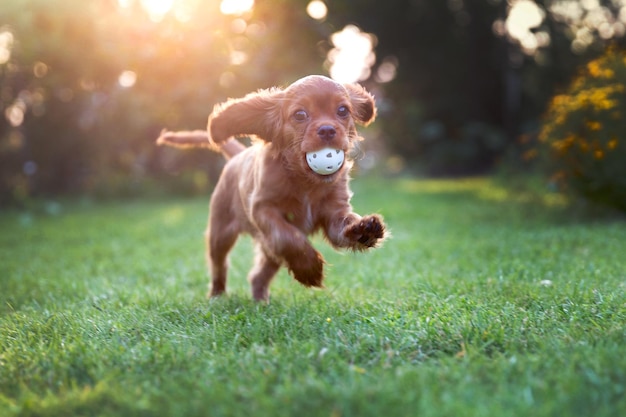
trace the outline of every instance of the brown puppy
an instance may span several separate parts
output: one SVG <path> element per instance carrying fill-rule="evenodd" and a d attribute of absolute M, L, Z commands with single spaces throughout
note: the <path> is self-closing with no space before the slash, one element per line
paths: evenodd
<path fill-rule="evenodd" d="M 216 106 L 209 118 L 207 132 L 163 132 L 157 143 L 183 147 L 209 147 L 222 152 L 229 159 L 212 195 L 206 236 L 207 258 L 212 279 L 209 296 L 218 296 L 226 290 L 227 256 L 240 233 L 248 233 L 254 238 L 257 258 L 249 276 L 253 297 L 257 300 L 269 300 L 269 284 L 282 264 L 286 266 L 295 279 L 306 286 L 322 287 L 324 260 L 308 241 L 306 236 L 320 230 L 334 247 L 360 251 L 379 246 L 387 234 L 382 218 L 376 214 L 363 217 L 353 212 L 350 203 L 351 194 L 348 185 L 351 161 L 345 160 L 337 172 L 324 175 L 314 172 L 306 162 L 306 153 L 324 148 L 338 149 L 348 153 L 359 137 L 354 122 L 366 125 L 375 119 L 376 110 L 373 97 L 358 84 L 343 85 L 323 76 L 308 76 L 283 89 L 263 90 Z M 232 137 L 253 135 L 256 139 L 248 149 Z"/>

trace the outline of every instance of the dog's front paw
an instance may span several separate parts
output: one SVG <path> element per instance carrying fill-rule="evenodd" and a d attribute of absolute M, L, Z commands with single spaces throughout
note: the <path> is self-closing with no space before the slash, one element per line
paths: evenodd
<path fill-rule="evenodd" d="M 303 253 L 298 257 L 287 261 L 288 267 L 294 278 L 306 287 L 316 287 L 323 288 L 322 282 L 324 277 L 323 270 L 324 260 L 320 253 L 309 247 L 308 250 Z"/>
<path fill-rule="evenodd" d="M 357 249 L 365 249 L 379 246 L 385 238 L 386 230 L 385 224 L 380 216 L 376 214 L 365 216 L 353 224 L 347 227 L 345 234 L 346 237 L 357 244 Z"/>

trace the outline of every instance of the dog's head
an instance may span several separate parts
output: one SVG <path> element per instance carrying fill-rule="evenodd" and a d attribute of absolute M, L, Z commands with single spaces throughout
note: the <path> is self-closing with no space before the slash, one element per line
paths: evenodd
<path fill-rule="evenodd" d="M 366 125 L 373 121 L 376 115 L 374 97 L 358 84 L 341 84 L 322 76 L 308 76 L 297 81 L 284 89 L 269 89 L 250 94 L 241 99 L 231 100 L 215 108 L 209 119 L 208 131 L 213 142 L 220 143 L 232 136 L 253 135 L 268 144 L 275 155 L 280 157 L 293 169 L 312 177 L 319 176 L 308 168 L 305 157 L 306 153 L 324 148 L 340 149 L 346 152 L 350 151 L 354 142 L 360 140 L 354 124 Z M 322 178 L 328 181 L 336 177 L 337 173 Z"/>

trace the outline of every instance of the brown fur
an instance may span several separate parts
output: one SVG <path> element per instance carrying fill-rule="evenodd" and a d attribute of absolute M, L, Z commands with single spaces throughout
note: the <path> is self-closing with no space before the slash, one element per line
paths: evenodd
<path fill-rule="evenodd" d="M 295 279 L 306 286 L 322 287 L 324 259 L 309 242 L 307 236 L 319 230 L 334 247 L 360 251 L 379 246 L 387 234 L 382 217 L 375 214 L 363 217 L 353 212 L 350 202 L 351 194 L 348 185 L 351 161 L 347 160 L 339 171 L 325 176 L 314 173 L 306 164 L 305 153 L 327 147 L 342 149 L 348 154 L 355 141 L 360 140 L 354 122 L 365 125 L 375 120 L 376 110 L 373 96 L 357 84 L 342 85 L 323 76 L 309 76 L 297 81 L 285 89 L 263 90 L 216 106 L 209 118 L 207 131 L 181 132 L 162 132 L 157 143 L 183 147 L 206 147 L 221 151 L 229 159 L 216 186 L 210 203 L 209 222 L 206 234 L 207 259 L 212 279 L 209 295 L 216 296 L 225 293 L 228 267 L 227 256 L 240 233 L 248 233 L 255 239 L 256 261 L 249 275 L 253 298 L 257 300 L 269 300 L 269 284 L 280 267 L 286 266 Z M 251 136 L 255 138 L 253 145 L 247 148 L 232 137 Z"/>

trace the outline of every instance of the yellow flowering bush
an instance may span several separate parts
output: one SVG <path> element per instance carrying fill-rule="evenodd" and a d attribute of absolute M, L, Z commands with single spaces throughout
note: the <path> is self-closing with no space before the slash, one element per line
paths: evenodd
<path fill-rule="evenodd" d="M 611 205 L 626 212 L 626 53 L 610 49 L 605 55 L 587 64 L 565 93 L 554 97 L 549 106 L 539 137 L 540 143 L 547 154 L 548 165 L 553 179 L 559 186 L 582 195 L 587 199 Z"/>

